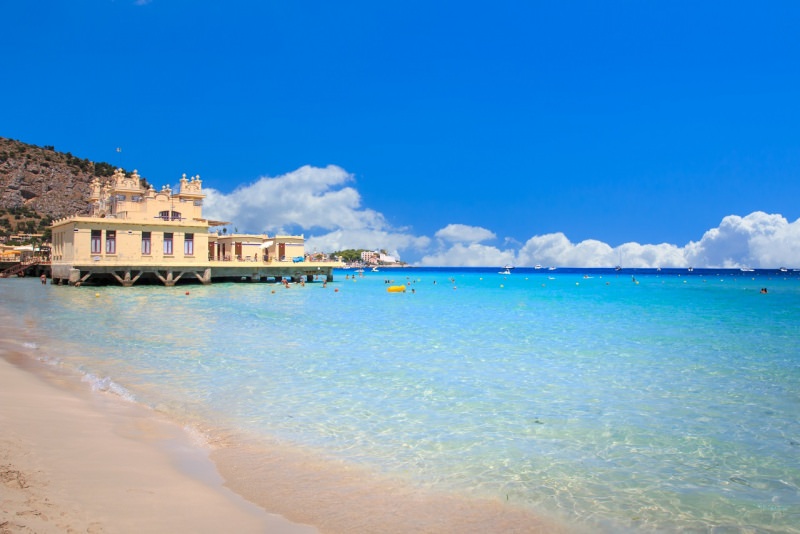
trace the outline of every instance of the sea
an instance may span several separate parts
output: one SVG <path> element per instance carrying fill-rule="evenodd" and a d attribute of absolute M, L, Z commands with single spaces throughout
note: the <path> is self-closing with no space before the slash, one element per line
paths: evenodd
<path fill-rule="evenodd" d="M 79 375 L 95 389 L 151 408 L 213 437 L 214 428 L 317 452 L 343 465 L 353 465 L 417 488 L 472 499 L 488 499 L 555 518 L 585 532 L 800 533 L 800 272 L 775 270 L 669 269 L 513 269 L 509 275 L 495 268 L 388 268 L 377 271 L 334 270 L 334 281 L 284 285 L 261 282 L 221 283 L 212 285 L 61 287 L 26 278 L 0 280 L 0 311 L 33 358 Z M 406 292 L 387 291 L 401 284 Z"/>

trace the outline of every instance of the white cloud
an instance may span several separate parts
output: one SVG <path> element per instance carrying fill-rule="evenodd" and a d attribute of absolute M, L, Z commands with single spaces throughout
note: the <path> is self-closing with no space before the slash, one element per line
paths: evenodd
<path fill-rule="evenodd" d="M 345 185 L 354 180 L 351 175 L 339 167 L 333 165 L 323 168 L 306 166 L 278 177 L 263 177 L 253 183 L 238 188 L 230 194 L 224 194 L 212 189 L 207 189 L 204 210 L 206 217 L 234 222 L 242 231 L 275 233 L 282 232 L 287 228 L 296 228 L 333 230 L 343 228 L 351 230 L 382 230 L 387 225 L 381 213 L 361 207 L 361 197 L 355 189 Z"/>
<path fill-rule="evenodd" d="M 792 265 L 800 265 L 800 219 L 790 224 L 782 215 L 770 214 L 758 211 L 743 217 L 731 214 L 723 219 L 719 227 L 707 231 L 699 242 L 690 242 L 685 248 L 686 259 L 692 264 L 712 267 L 733 268 L 745 266 L 765 268 Z"/>
<path fill-rule="evenodd" d="M 563 233 L 555 233 L 539 236 L 535 236 L 528 240 L 519 252 L 518 265 L 531 265 L 539 264 L 551 266 L 614 266 L 617 262 L 616 256 L 611 246 L 596 240 L 586 240 L 577 244 L 571 243 Z"/>
<path fill-rule="evenodd" d="M 420 266 L 485 266 L 515 264 L 515 256 L 514 252 L 509 250 L 501 251 L 495 247 L 487 246 L 476 243 L 469 244 L 457 243 L 448 249 L 437 253 L 425 256 L 417 263 Z"/>
<path fill-rule="evenodd" d="M 362 207 L 359 192 L 348 184 L 354 181 L 353 176 L 339 167 L 331 165 L 324 168 L 307 166 L 277 177 L 262 177 L 255 182 L 238 188 L 228 195 L 210 188 L 205 190 L 204 214 L 211 219 L 228 221 L 242 232 L 278 234 L 299 232 L 307 235 L 306 248 L 310 251 L 333 251 L 352 248 L 383 249 L 395 256 L 400 256 L 399 251 L 425 249 L 431 241 L 429 237 L 410 235 L 403 230 L 389 227 L 383 215 L 373 210 Z"/>
<path fill-rule="evenodd" d="M 707 230 L 699 240 L 683 245 L 626 243 L 615 248 L 603 242 L 591 239 L 573 244 L 564 233 L 535 235 L 521 246 L 509 238 L 504 239 L 504 249 L 491 243 L 499 240 L 495 233 L 483 227 L 452 223 L 435 232 L 433 237 L 413 235 L 405 228 L 392 228 L 381 213 L 362 206 L 360 194 L 352 185 L 354 177 L 338 166 L 318 167 L 305 166 L 279 177 L 263 177 L 228 194 L 207 188 L 204 212 L 208 218 L 230 221 L 243 232 L 304 233 L 308 251 L 332 251 L 346 249 L 384 249 L 392 255 L 421 266 L 534 266 L 610 267 L 620 263 L 625 267 L 709 267 L 732 268 L 747 266 L 755 268 L 800 267 L 800 220 L 790 223 L 782 215 L 754 212 L 746 216 L 730 215 L 722 219 L 718 227 Z"/>
<path fill-rule="evenodd" d="M 478 243 L 496 238 L 495 234 L 489 230 L 479 227 L 460 224 L 450 224 L 447 226 L 437 231 L 434 236 L 439 239 L 455 243 Z"/>

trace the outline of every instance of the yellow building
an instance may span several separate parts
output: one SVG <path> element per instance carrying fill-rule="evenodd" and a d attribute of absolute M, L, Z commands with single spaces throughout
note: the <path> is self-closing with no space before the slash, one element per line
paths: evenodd
<path fill-rule="evenodd" d="M 338 262 L 313 263 L 301 261 L 304 255 L 304 236 L 275 236 L 242 234 L 222 235 L 208 232 L 210 228 L 228 223 L 205 220 L 202 215 L 203 194 L 201 178 L 182 176 L 177 193 L 166 187 L 157 192 L 152 186 L 145 188 L 136 170 L 129 177 L 119 168 L 107 183 L 96 178 L 91 185 L 90 215 L 74 216 L 55 221 L 52 225 L 51 271 L 54 282 L 78 285 L 87 281 L 115 280 L 128 287 L 139 280 L 156 279 L 166 285 L 173 285 L 184 277 L 206 283 L 216 279 L 242 279 L 257 280 L 306 277 L 311 280 L 322 275 L 332 281 L 332 268 L 341 266 Z"/>
<path fill-rule="evenodd" d="M 253 261 L 257 262 L 284 261 L 293 261 L 297 258 L 303 258 L 305 253 L 303 236 L 277 235 L 271 238 L 263 234 L 256 235 L 250 234 L 238 234 L 226 235 L 212 234 L 209 238 L 209 258 L 218 261 Z"/>

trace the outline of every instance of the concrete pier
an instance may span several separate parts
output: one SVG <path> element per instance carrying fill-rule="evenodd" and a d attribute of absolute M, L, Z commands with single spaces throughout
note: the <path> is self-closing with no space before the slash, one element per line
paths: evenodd
<path fill-rule="evenodd" d="M 206 265 L 176 265 L 172 263 L 168 265 L 124 265 L 108 262 L 96 262 L 82 265 L 74 264 L 54 263 L 51 268 L 53 284 L 70 286 L 116 284 L 126 287 L 131 287 L 138 283 L 143 284 L 160 284 L 169 287 L 179 284 L 209 284 L 217 282 L 279 282 L 284 279 L 294 282 L 333 281 L 333 268 L 342 268 L 341 262 L 296 262 L 278 261 L 264 262 L 242 261 L 211 261 Z"/>

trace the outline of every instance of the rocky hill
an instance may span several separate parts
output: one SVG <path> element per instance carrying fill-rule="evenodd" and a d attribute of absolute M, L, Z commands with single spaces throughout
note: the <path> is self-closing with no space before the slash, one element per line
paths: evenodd
<path fill-rule="evenodd" d="M 41 233 L 51 220 L 71 215 L 87 213 L 88 207 L 89 186 L 95 176 L 103 177 L 113 175 L 114 167 L 107 163 L 97 163 L 76 157 L 69 153 L 56 152 L 53 146 L 41 147 L 6 138 L 0 137 L 0 238 L 18 232 Z"/>
<path fill-rule="evenodd" d="M 5 138 L 0 137 L 0 208 L 11 209 L 25 207 L 40 214 L 55 218 L 86 212 L 89 192 L 89 185 L 94 176 L 110 176 L 113 172 L 113 167 L 106 163 L 96 164 L 86 159 L 80 159 L 69 153 L 56 152 L 53 147 L 40 147 Z"/>

